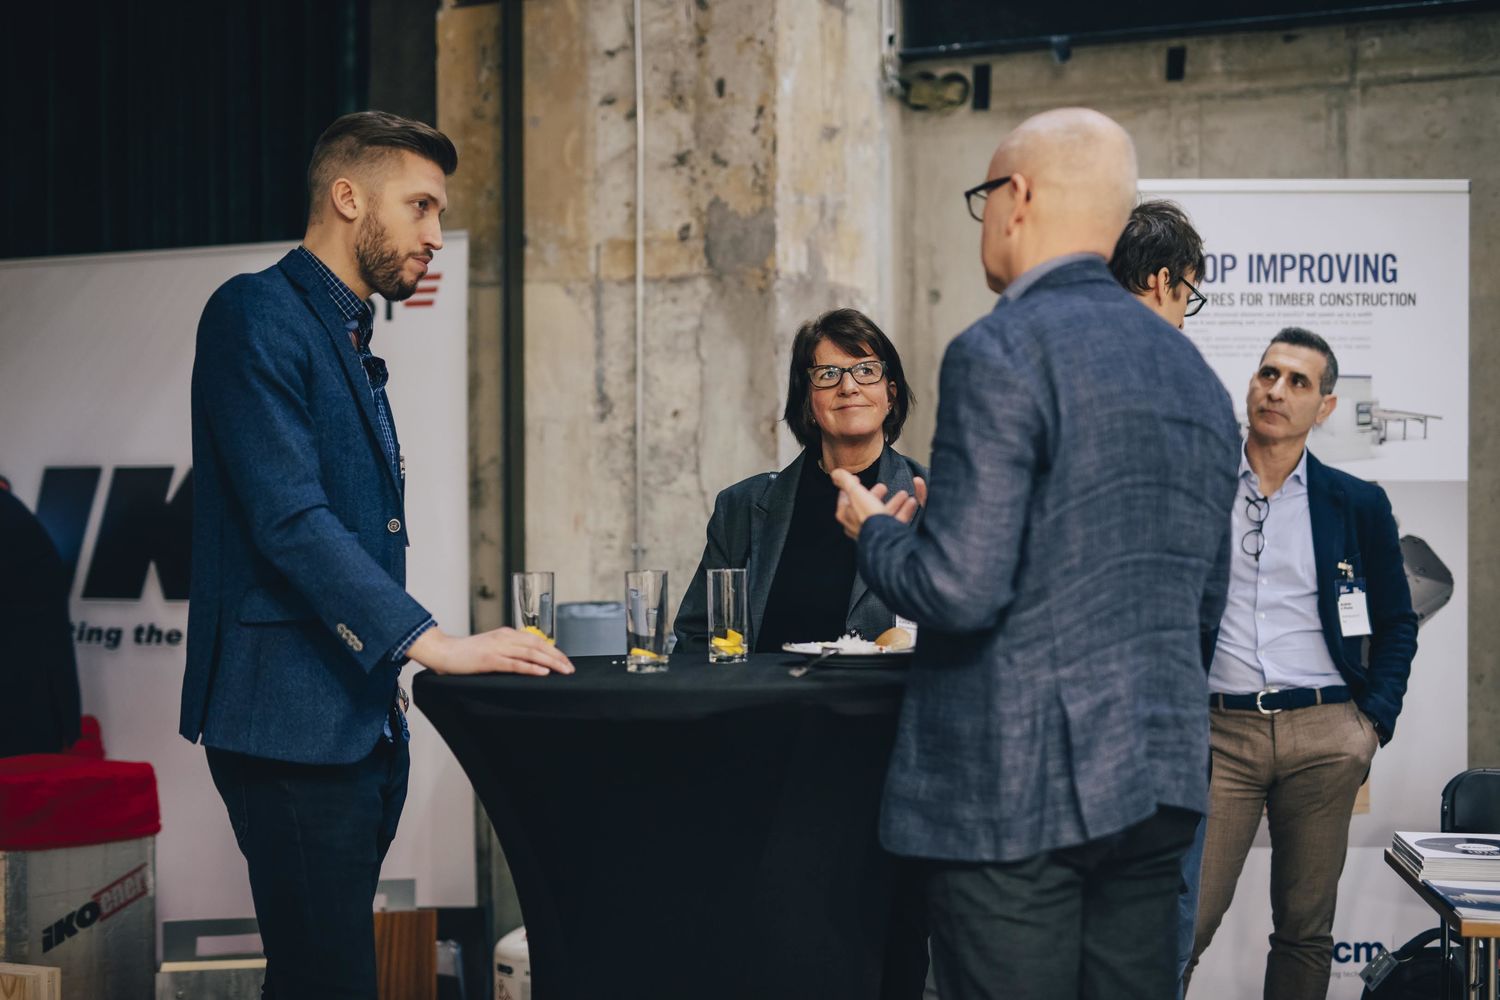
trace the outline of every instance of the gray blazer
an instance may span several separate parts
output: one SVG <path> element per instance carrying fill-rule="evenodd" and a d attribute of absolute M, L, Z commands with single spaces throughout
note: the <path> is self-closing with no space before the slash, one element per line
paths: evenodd
<path fill-rule="evenodd" d="M 1118 286 L 1099 257 L 1061 265 L 975 323 L 949 346 L 943 361 L 928 508 L 915 530 L 885 516 L 869 519 L 861 534 L 858 565 L 872 592 L 921 628 L 888 776 L 881 818 L 882 842 L 898 854 L 961 861 L 1006 862 L 1106 837 L 1146 819 L 1162 805 L 1204 812 L 1207 798 L 1208 700 L 1201 636 L 1219 623 L 1227 587 L 1229 517 L 1241 442 L 1227 393 L 1191 343 Z"/>
<path fill-rule="evenodd" d="M 707 529 L 707 542 L 702 559 L 681 601 L 674 626 L 679 650 L 706 651 L 708 647 L 706 572 L 711 568 L 742 567 L 747 569 L 749 632 L 746 645 L 753 649 L 790 525 L 806 451 L 779 473 L 762 473 L 732 485 L 719 493 Z M 868 587 L 863 578 L 857 575 L 851 591 L 845 628 L 872 639 L 894 624 L 894 614 Z M 887 484 L 892 494 L 902 490 L 912 493 L 914 476 L 926 477 L 925 468 L 887 446 L 879 459 L 878 481 Z"/>

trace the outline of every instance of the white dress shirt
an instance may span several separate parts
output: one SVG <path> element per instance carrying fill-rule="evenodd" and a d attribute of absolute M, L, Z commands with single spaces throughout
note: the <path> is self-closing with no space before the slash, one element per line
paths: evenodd
<path fill-rule="evenodd" d="M 1328 651 L 1318 610 L 1318 585 L 1306 480 L 1307 454 L 1305 448 L 1296 468 L 1270 500 L 1263 524 L 1264 546 L 1258 561 L 1252 554 L 1255 540 L 1247 537 L 1255 526 L 1247 499 L 1261 497 L 1258 478 L 1242 452 L 1240 487 L 1231 515 L 1231 567 L 1228 598 L 1209 675 L 1211 693 L 1248 694 L 1267 688 L 1315 688 L 1345 684 Z"/>

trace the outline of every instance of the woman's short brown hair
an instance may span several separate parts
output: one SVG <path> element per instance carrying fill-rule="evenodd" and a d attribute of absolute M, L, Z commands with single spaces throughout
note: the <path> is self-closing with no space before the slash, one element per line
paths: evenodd
<path fill-rule="evenodd" d="M 815 365 L 814 357 L 818 344 L 826 340 L 851 355 L 872 354 L 884 364 L 885 378 L 896 391 L 884 423 L 884 437 L 887 444 L 896 443 L 914 399 L 905 377 L 900 357 L 893 343 L 875 323 L 857 309 L 845 308 L 828 312 L 803 324 L 796 334 L 792 347 L 787 398 L 784 419 L 797 440 L 805 447 L 811 449 L 821 446 L 821 432 L 813 417 L 810 402 L 811 387 L 807 370 Z"/>

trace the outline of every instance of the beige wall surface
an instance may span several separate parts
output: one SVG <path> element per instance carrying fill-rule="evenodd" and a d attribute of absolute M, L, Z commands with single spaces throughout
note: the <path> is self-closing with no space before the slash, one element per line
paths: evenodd
<path fill-rule="evenodd" d="M 779 424 L 790 338 L 803 319 L 842 304 L 890 314 L 891 131 L 896 112 L 879 90 L 876 4 L 666 2 L 645 0 L 642 14 L 645 132 L 645 274 L 642 564 L 669 570 L 673 612 L 703 550 L 705 526 L 717 491 L 751 474 L 778 468 L 795 454 Z M 633 556 L 635 449 L 635 194 L 636 108 L 631 4 L 620 0 L 558 0 L 525 4 L 526 324 L 526 543 L 529 568 L 554 570 L 560 600 L 619 599 Z"/>

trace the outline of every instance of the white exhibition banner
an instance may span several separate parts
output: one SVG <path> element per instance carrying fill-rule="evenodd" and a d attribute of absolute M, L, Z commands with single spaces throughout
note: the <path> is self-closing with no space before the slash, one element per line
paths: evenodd
<path fill-rule="evenodd" d="M 7 307 L 0 333 L 0 468 L 22 501 L 41 516 L 68 562 L 76 560 L 71 605 L 83 711 L 99 718 L 108 757 L 152 763 L 157 775 L 162 821 L 156 852 L 158 921 L 253 916 L 245 868 L 201 749 L 177 735 L 187 616 L 186 567 L 191 451 L 189 396 L 197 322 L 211 292 L 233 275 L 271 267 L 294 243 L 0 261 L 0 299 Z M 401 304 L 377 300 L 373 349 L 390 364 L 389 393 L 407 461 L 407 512 L 412 527 L 407 588 L 450 632 L 468 632 L 467 233 L 450 233 L 416 295 Z M 384 865 L 385 878 L 414 878 L 421 905 L 473 905 L 475 897 L 474 808 L 469 784 L 440 736 L 413 706 L 411 784 L 398 834 Z"/>
<path fill-rule="evenodd" d="M 1243 422 L 1246 391 L 1267 342 L 1281 327 L 1302 326 L 1326 338 L 1340 361 L 1336 412 L 1309 438 L 1309 449 L 1331 465 L 1386 488 L 1406 546 L 1425 552 L 1424 573 L 1439 565 L 1451 573 L 1451 597 L 1441 605 L 1447 582 L 1423 582 L 1417 589 L 1418 607 L 1438 605 L 1420 628 L 1408 693 L 1392 742 L 1377 753 L 1369 782 L 1370 811 L 1354 816 L 1336 914 L 1330 1000 L 1357 1000 L 1364 986 L 1356 974 L 1382 946 L 1393 950 L 1437 921 L 1434 915 L 1385 864 L 1382 855 L 1395 830 L 1438 830 L 1440 793 L 1447 780 L 1467 767 L 1467 565 L 1469 185 L 1467 181 L 1297 180 L 1178 180 L 1142 180 L 1142 198 L 1168 198 L 1184 208 L 1205 241 L 1207 261 L 1199 288 L 1209 301 L 1183 328 L 1223 380 Z M 1271 925 L 1268 838 L 1264 821 L 1237 885 L 1235 900 L 1192 980 L 1192 997 L 1259 999 Z"/>

